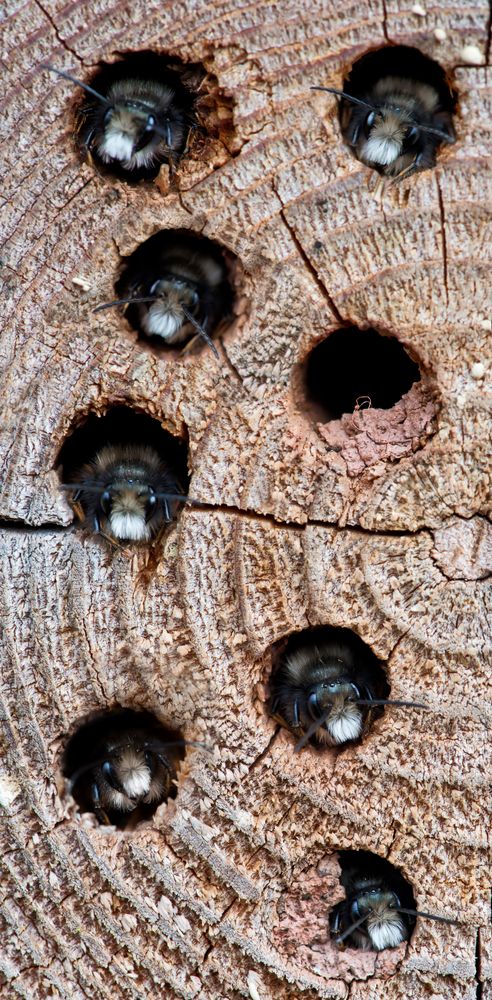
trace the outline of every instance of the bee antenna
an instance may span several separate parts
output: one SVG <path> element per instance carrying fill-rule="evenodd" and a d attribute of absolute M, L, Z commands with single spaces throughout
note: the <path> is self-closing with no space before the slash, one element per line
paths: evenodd
<path fill-rule="evenodd" d="M 352 932 L 364 923 L 367 919 L 369 913 L 366 913 L 356 921 L 352 924 L 341 934 L 336 936 L 335 940 L 337 944 L 341 944 Z"/>
<path fill-rule="evenodd" d="M 354 699 L 355 704 L 370 706 L 373 705 L 390 705 L 404 707 L 409 707 L 426 709 L 430 710 L 429 706 L 423 703 L 415 703 L 408 701 L 385 699 Z"/>
<path fill-rule="evenodd" d="M 455 142 L 455 138 L 444 132 L 438 129 L 433 128 L 428 126 L 424 126 L 417 124 L 415 125 L 420 131 L 435 135 L 443 140 L 452 144 Z"/>
<path fill-rule="evenodd" d="M 93 314 L 106 309 L 125 304 L 155 302 L 159 296 L 150 296 L 148 297 L 133 297 L 115 300 L 100 305 L 93 310 Z"/>
<path fill-rule="evenodd" d="M 218 360 L 219 358 L 219 354 L 215 345 L 210 337 L 205 330 L 195 319 L 192 315 L 186 308 L 187 307 L 182 306 L 183 313 L 191 324 L 195 327 L 199 335 L 204 339 L 207 344 L 212 350 Z"/>
<path fill-rule="evenodd" d="M 295 753 L 299 752 L 309 741 L 312 736 L 321 728 L 328 718 L 332 710 L 332 705 L 318 720 L 315 720 L 297 743 L 294 748 Z"/>
<path fill-rule="evenodd" d="M 457 925 L 461 922 L 452 918 L 448 918 L 425 912 L 416 910 L 399 907 L 394 908 L 397 912 L 414 916 L 418 916 L 444 923 Z"/>
<path fill-rule="evenodd" d="M 174 493 L 166 491 L 156 491 L 153 495 L 158 498 L 174 501 L 178 501 L 182 503 L 188 503 L 192 505 L 203 506 L 207 506 L 206 501 L 201 501 L 188 496 L 184 494 Z"/>
<path fill-rule="evenodd" d="M 374 106 L 347 93 L 333 88 L 313 86 L 315 87 L 310 87 L 311 90 L 315 90 L 328 92 L 353 103 L 367 108 L 372 111 L 377 110 Z"/>
<path fill-rule="evenodd" d="M 78 79 L 64 71 L 59 70 L 51 64 L 43 63 L 42 68 L 47 69 L 66 79 L 80 87 L 95 97 L 108 107 L 112 106 L 110 101 L 91 87 Z"/>
<path fill-rule="evenodd" d="M 191 746 L 205 751 L 209 753 L 213 752 L 212 748 L 203 742 L 183 739 L 179 739 L 171 741 L 161 740 L 146 740 L 144 744 L 143 743 L 144 748 L 153 749 L 164 749 L 175 746 Z"/>

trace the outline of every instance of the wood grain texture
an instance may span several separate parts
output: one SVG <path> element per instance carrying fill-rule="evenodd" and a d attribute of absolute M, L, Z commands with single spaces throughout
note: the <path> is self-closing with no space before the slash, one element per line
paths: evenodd
<path fill-rule="evenodd" d="M 490 515 L 491 118 L 490 9 L 483 0 L 424 4 L 425 16 L 397 0 L 258 3 L 140 2 L 6 0 L 0 25 L 4 93 L 0 126 L 2 189 L 0 276 L 5 307 L 1 333 L 1 615 L 5 630 L 0 653 L 0 996 L 44 1000 L 104 998 L 219 1000 L 337 997 L 347 1000 L 473 1000 L 492 996 L 490 925 L 491 536 Z M 39 67 L 46 60 L 86 79 L 102 59 L 147 47 L 204 65 L 216 121 L 234 120 L 180 166 L 174 187 L 164 169 L 156 183 L 131 186 L 100 175 L 76 156 L 71 129 L 78 94 Z M 57 483 L 56 458 L 69 431 L 87 415 L 123 403 L 148 413 L 189 444 L 190 493 L 206 502 L 205 509 L 185 511 L 153 550 L 115 550 L 79 529 Z M 334 102 L 311 85 L 339 86 L 356 56 L 386 41 L 416 45 L 453 71 L 459 95 L 458 142 L 440 157 L 437 169 L 375 194 L 374 177 L 341 143 Z M 429 711 L 386 711 L 361 744 L 345 751 L 293 754 L 294 741 L 265 711 L 272 644 L 293 631 L 325 623 L 354 628 L 386 664 L 392 697 L 425 701 Z M 235 318 L 220 339 L 220 361 L 207 351 L 157 354 L 140 342 L 121 315 L 91 311 L 111 296 L 120 261 L 157 230 L 183 226 L 213 238 L 238 257 Z M 118 705 L 149 709 L 190 740 L 205 740 L 213 752 L 189 748 L 178 775 L 178 796 L 130 834 L 100 827 L 92 816 L 79 817 L 60 773 L 65 741 L 91 712 Z M 329 424 L 317 424 L 303 394 L 303 366 L 311 349 L 330 332 L 350 323 L 396 335 L 420 363 L 423 380 L 389 411 L 363 411 Z M 339 952 L 327 936 L 326 913 L 341 895 L 337 849 L 372 849 L 398 866 L 413 885 L 419 909 L 457 916 L 458 927 L 420 921 L 409 944 L 384 955 Z M 477 46 L 483 64 L 464 65 L 463 46 Z"/>

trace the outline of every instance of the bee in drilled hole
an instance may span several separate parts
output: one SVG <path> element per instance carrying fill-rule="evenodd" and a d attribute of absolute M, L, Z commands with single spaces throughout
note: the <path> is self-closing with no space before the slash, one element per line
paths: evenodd
<path fill-rule="evenodd" d="M 96 161 L 124 177 L 135 180 L 155 177 L 164 162 L 175 167 L 186 148 L 190 130 L 196 126 L 193 94 L 181 83 L 178 73 L 171 70 L 163 70 L 161 62 L 150 54 L 145 69 L 142 61 L 134 77 L 130 66 L 125 70 L 125 60 L 104 68 L 97 76 L 92 87 L 68 73 L 46 63 L 46 68 L 83 89 L 87 96 L 78 113 L 78 134 L 82 151 L 92 156 Z"/>
<path fill-rule="evenodd" d="M 140 334 L 156 343 L 173 346 L 197 337 L 204 340 L 218 358 L 218 352 L 210 336 L 221 321 L 231 312 L 232 297 L 224 259 L 218 247 L 207 240 L 190 234 L 182 235 L 159 233 L 141 246 L 132 256 L 116 285 L 118 299 L 101 305 L 95 311 L 121 305 L 127 306 L 127 317 L 130 323 Z"/>
<path fill-rule="evenodd" d="M 178 503 L 198 503 L 180 492 L 180 485 L 171 469 L 154 448 L 147 445 L 136 444 L 120 445 L 104 446 L 74 477 L 74 482 L 62 484 L 63 488 L 72 492 L 72 503 L 78 516 L 92 526 L 96 533 L 100 532 L 113 541 L 147 542 L 157 535 L 172 519 Z"/>
<path fill-rule="evenodd" d="M 69 775 L 70 789 L 77 799 L 87 803 L 101 824 L 124 821 L 126 815 L 138 810 L 145 816 L 145 807 L 149 807 L 149 813 L 169 797 L 176 775 L 175 763 L 168 754 L 170 748 L 185 741 L 162 741 L 142 727 L 121 729 L 108 723 L 106 734 L 98 738 L 90 748 L 91 758 Z"/>
<path fill-rule="evenodd" d="M 452 118 L 456 99 L 439 66 L 416 50 L 395 46 L 370 54 L 357 62 L 345 83 L 343 91 L 327 87 L 315 87 L 311 89 L 326 91 L 340 98 L 340 119 L 342 134 L 358 159 L 384 176 L 399 180 L 436 165 L 436 152 L 442 144 L 453 144 L 456 139 Z"/>
<path fill-rule="evenodd" d="M 309 741 L 315 744 L 341 747 L 357 740 L 366 732 L 374 715 L 386 705 L 405 707 L 426 708 L 423 704 L 389 699 L 382 695 L 389 689 L 384 679 L 380 680 L 381 668 L 376 672 L 372 661 L 375 657 L 370 650 L 366 653 L 348 640 L 335 638 L 315 643 L 307 641 L 305 645 L 285 654 L 271 681 L 270 712 L 280 723 L 301 736 L 295 749 L 300 751 Z"/>
<path fill-rule="evenodd" d="M 418 917 L 455 925 L 457 920 L 420 911 L 414 908 L 413 894 L 409 885 L 396 869 L 390 872 L 392 866 L 375 857 L 365 870 L 359 866 L 348 867 L 342 874 L 341 880 L 346 892 L 346 898 L 336 905 L 329 914 L 329 930 L 338 945 L 364 950 L 381 951 L 388 948 L 394 948 L 410 938 Z"/>

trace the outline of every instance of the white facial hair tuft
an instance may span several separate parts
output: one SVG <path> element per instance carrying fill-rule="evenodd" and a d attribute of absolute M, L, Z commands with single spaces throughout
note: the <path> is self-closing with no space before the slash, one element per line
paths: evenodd
<path fill-rule="evenodd" d="M 106 132 L 104 137 L 99 147 L 99 152 L 103 160 L 108 161 L 115 159 L 121 162 L 127 162 L 131 160 L 133 149 L 133 141 L 129 136 L 119 130 L 111 130 Z"/>
<path fill-rule="evenodd" d="M 369 917 L 367 926 L 367 930 L 372 943 L 374 947 L 378 951 L 398 946 L 406 937 L 404 923 L 396 912 L 395 915 L 385 919 L 377 918 L 373 918 L 373 923 Z"/>
<path fill-rule="evenodd" d="M 332 717 L 327 718 L 325 725 L 335 743 L 342 743 L 348 740 L 353 740 L 358 738 L 362 731 L 362 714 L 356 705 L 348 702 L 343 710 Z"/>
<path fill-rule="evenodd" d="M 111 513 L 109 520 L 111 531 L 115 538 L 122 540 L 141 541 L 148 541 L 151 537 L 151 531 L 149 526 L 146 522 L 144 516 L 136 513 L 119 511 Z"/>
<path fill-rule="evenodd" d="M 362 155 L 365 160 L 384 166 L 391 164 L 397 159 L 401 152 L 402 147 L 401 142 L 391 137 L 377 136 L 371 136 L 366 142 L 362 148 Z"/>

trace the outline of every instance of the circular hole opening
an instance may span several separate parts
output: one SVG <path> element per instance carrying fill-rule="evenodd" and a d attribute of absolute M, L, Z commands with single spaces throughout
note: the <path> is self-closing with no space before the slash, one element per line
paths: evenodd
<path fill-rule="evenodd" d="M 410 358 L 402 344 L 394 337 L 385 336 L 374 329 L 361 330 L 355 327 L 338 329 L 315 347 L 309 355 L 305 368 L 305 386 L 307 399 L 317 420 L 321 423 L 339 419 L 343 414 L 352 414 L 355 410 L 368 408 L 391 409 L 421 376 L 418 364 Z"/>
<path fill-rule="evenodd" d="M 179 348 L 188 343 L 199 343 L 215 350 L 211 337 L 226 323 L 232 319 L 233 299 L 231 276 L 235 271 L 236 259 L 213 241 L 183 229 L 157 232 L 137 248 L 125 261 L 115 285 L 116 303 L 121 305 L 132 328 L 136 330 L 140 338 L 159 348 Z"/>
<path fill-rule="evenodd" d="M 81 725 L 68 742 L 62 759 L 62 773 L 69 782 L 71 793 L 81 812 L 93 812 L 100 823 L 114 825 L 121 829 L 132 827 L 151 817 L 162 803 L 177 796 L 176 777 L 179 766 L 185 755 L 185 742 L 180 732 L 163 726 L 152 713 L 120 708 L 112 711 L 99 713 Z"/>
<path fill-rule="evenodd" d="M 96 73 L 89 79 L 88 84 L 99 97 L 86 91 L 77 111 L 77 137 L 80 148 L 84 155 L 90 155 L 100 168 L 114 176 L 131 181 L 150 180 L 156 177 L 163 162 L 175 168 L 187 149 L 191 130 L 197 128 L 196 106 L 196 91 L 206 74 L 202 66 L 184 64 L 179 59 L 160 55 L 151 50 L 124 54 L 114 63 L 101 63 Z"/>
<path fill-rule="evenodd" d="M 339 856 L 341 871 L 340 881 L 346 893 L 345 899 L 335 905 L 329 915 L 330 932 L 338 944 L 357 949 L 379 951 L 396 947 L 404 941 L 409 940 L 415 926 L 416 914 L 402 913 L 402 909 L 416 911 L 416 903 L 411 885 L 395 867 L 386 860 L 369 851 L 340 851 Z"/>
<path fill-rule="evenodd" d="M 187 449 L 185 443 L 164 430 L 157 420 L 124 406 L 114 406 L 103 416 L 91 414 L 75 429 L 62 446 L 58 458 L 59 474 L 76 513 L 89 529 L 102 533 L 114 542 L 146 542 L 159 535 L 176 513 L 180 495 L 186 495 L 189 481 L 187 470 Z"/>
<path fill-rule="evenodd" d="M 357 158 L 383 175 L 400 178 L 435 165 L 437 150 L 455 142 L 453 115 L 456 109 L 457 97 L 446 72 L 439 64 L 414 47 L 389 45 L 368 53 L 354 63 L 343 85 L 343 94 L 350 95 L 340 100 L 339 117 L 343 137 Z"/>
<path fill-rule="evenodd" d="M 383 666 L 368 645 L 350 629 L 324 626 L 295 633 L 275 645 L 272 651 L 272 671 L 269 684 L 268 711 L 299 738 L 299 747 L 308 743 L 316 748 L 331 747 L 340 750 L 360 740 L 368 731 L 373 720 L 383 713 L 385 706 L 373 703 L 388 698 L 390 689 Z"/>

